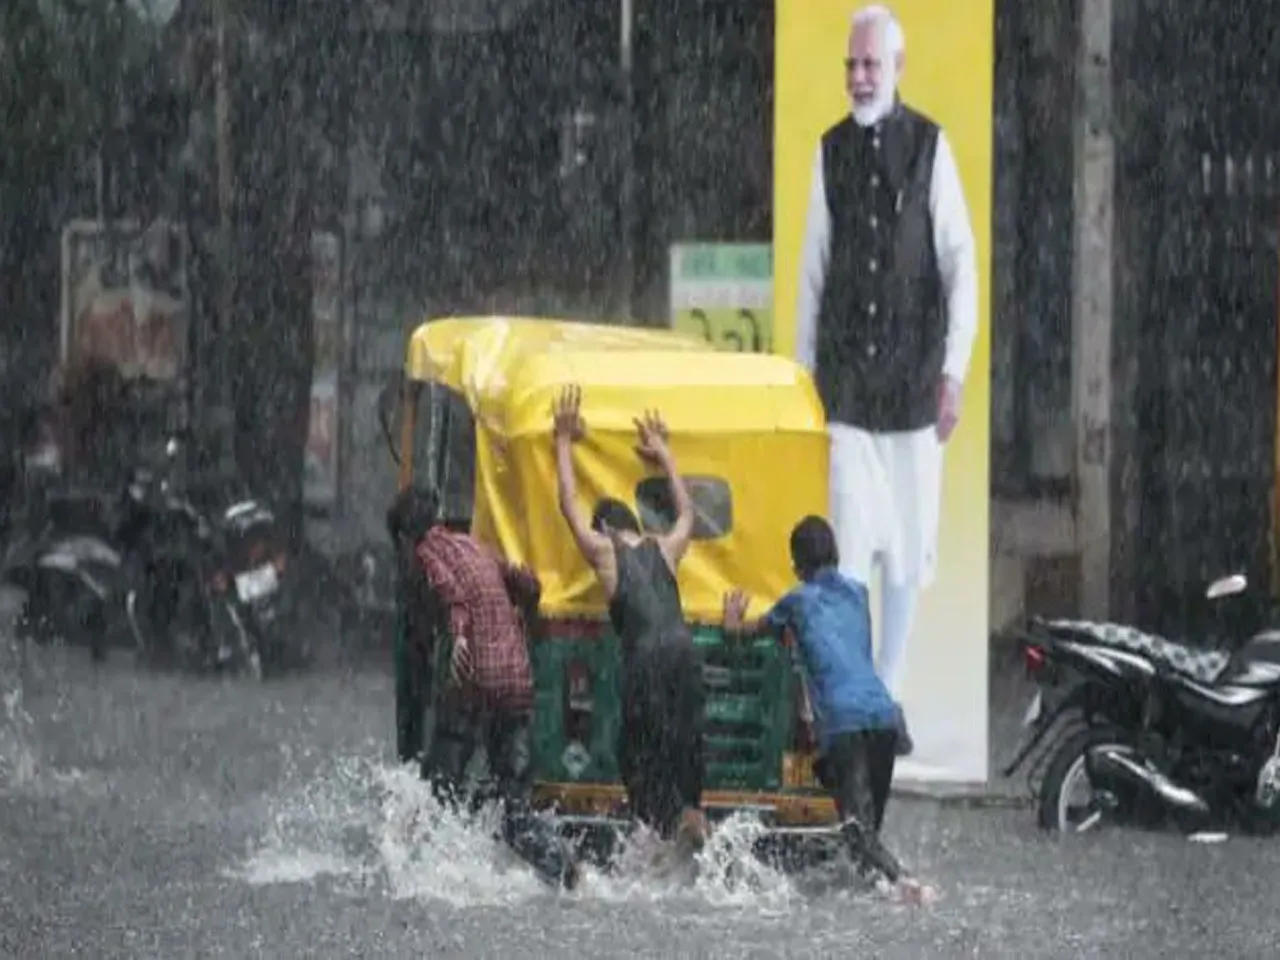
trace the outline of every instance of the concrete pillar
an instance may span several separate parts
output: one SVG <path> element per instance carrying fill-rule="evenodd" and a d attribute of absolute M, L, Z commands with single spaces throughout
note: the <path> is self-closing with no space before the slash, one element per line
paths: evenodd
<path fill-rule="evenodd" d="M 1111 610 L 1111 473 L 1112 445 L 1113 203 L 1115 168 L 1113 129 L 1111 52 L 1112 42 L 1112 0 L 1076 0 L 1079 24 L 1076 58 L 1072 377 L 1073 418 L 1075 427 L 1076 535 L 1081 562 L 1081 615 L 1103 619 Z"/>

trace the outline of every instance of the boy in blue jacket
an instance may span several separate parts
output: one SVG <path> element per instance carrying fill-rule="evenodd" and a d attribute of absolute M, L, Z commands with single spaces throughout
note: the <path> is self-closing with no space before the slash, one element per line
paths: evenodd
<path fill-rule="evenodd" d="M 841 822 L 841 832 L 856 864 L 881 873 L 905 901 L 921 903 L 934 899 L 935 891 L 910 878 L 879 837 L 894 770 L 900 723 L 895 702 L 875 672 L 871 646 L 871 628 L 866 587 L 837 572 L 838 554 L 833 529 L 823 517 L 807 516 L 793 529 L 789 540 L 793 566 L 801 583 L 758 620 L 745 621 L 749 598 L 739 589 L 725 597 L 724 622 L 726 633 L 748 635 L 769 631 L 779 636 L 789 630 L 799 646 L 800 664 L 813 714 L 820 755 L 816 771 L 821 784 L 832 794 Z"/>

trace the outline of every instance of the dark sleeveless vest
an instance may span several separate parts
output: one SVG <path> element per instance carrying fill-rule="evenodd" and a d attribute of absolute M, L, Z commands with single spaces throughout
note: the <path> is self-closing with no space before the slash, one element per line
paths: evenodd
<path fill-rule="evenodd" d="M 910 431 L 936 423 L 938 386 L 944 358 L 947 323 L 943 290 L 933 242 L 933 224 L 929 203 L 939 126 L 900 103 L 882 122 L 863 129 L 850 116 L 829 129 L 822 139 L 823 172 L 831 225 L 829 262 L 818 311 L 815 380 L 829 420 L 876 432 Z"/>

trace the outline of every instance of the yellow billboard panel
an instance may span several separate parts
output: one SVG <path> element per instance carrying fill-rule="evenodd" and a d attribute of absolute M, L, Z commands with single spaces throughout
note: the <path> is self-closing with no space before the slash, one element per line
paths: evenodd
<path fill-rule="evenodd" d="M 988 582 L 989 298 L 993 117 L 993 0 L 899 0 L 891 5 L 905 37 L 905 61 L 898 89 L 903 102 L 941 125 L 954 155 L 976 243 L 978 282 L 978 330 L 964 383 L 959 425 L 944 445 L 935 578 L 921 590 L 909 639 L 901 695 L 916 750 L 899 762 L 896 776 L 906 779 L 956 782 L 984 781 L 987 776 Z M 815 150 L 826 130 L 850 114 L 845 62 L 852 18 L 861 5 L 849 0 L 776 0 L 773 323 L 775 351 L 794 354 L 800 267 Z M 880 588 L 873 577 L 873 613 L 877 645 L 880 637 Z"/>

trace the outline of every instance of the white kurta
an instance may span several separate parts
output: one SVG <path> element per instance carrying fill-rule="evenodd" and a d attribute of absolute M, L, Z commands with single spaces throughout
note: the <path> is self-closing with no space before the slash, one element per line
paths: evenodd
<path fill-rule="evenodd" d="M 936 571 L 941 490 L 942 448 L 934 427 L 908 432 L 875 434 L 846 424 L 832 423 L 830 509 L 844 571 L 868 583 L 872 566 L 878 556 L 888 582 L 923 587 L 931 583 Z M 978 288 L 975 243 L 956 163 L 946 135 L 939 131 L 929 195 L 934 244 L 946 302 L 947 330 L 943 374 L 963 385 L 977 329 Z M 815 152 L 800 274 L 796 338 L 796 358 L 812 372 L 815 365 L 818 312 L 829 263 L 831 224 L 826 195 L 821 143 Z"/>

